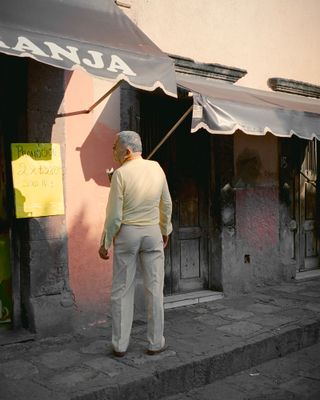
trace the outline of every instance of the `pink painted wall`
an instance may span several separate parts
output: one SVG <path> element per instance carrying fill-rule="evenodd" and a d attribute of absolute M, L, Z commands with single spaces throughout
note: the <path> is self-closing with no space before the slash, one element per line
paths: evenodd
<path fill-rule="evenodd" d="M 247 292 L 258 284 L 275 282 L 281 279 L 281 270 L 279 266 L 279 189 L 278 154 L 278 138 L 270 134 L 261 137 L 246 135 L 242 133 L 236 133 L 234 142 L 235 162 L 235 175 L 236 227 L 236 252 L 237 266 L 232 272 L 234 281 L 237 282 L 237 290 Z"/>
<path fill-rule="evenodd" d="M 112 275 L 112 260 L 104 261 L 98 257 L 98 252 L 100 237 L 102 231 L 109 188 L 109 184 L 105 170 L 113 166 L 112 155 L 112 147 L 115 133 L 119 130 L 119 114 L 118 109 L 119 95 L 114 93 L 96 109 L 92 113 L 65 117 L 66 150 L 65 188 L 66 196 L 66 213 L 68 236 L 70 282 L 79 311 L 85 311 L 84 315 L 91 315 L 92 320 L 108 310 Z M 82 72 L 67 73 L 65 82 L 66 88 L 64 103 L 64 113 L 86 109 L 91 105 L 111 87 L 109 83 L 93 78 Z"/>
<path fill-rule="evenodd" d="M 279 233 L 278 187 L 260 187 L 258 188 L 249 188 L 236 191 L 236 199 L 237 215 L 236 224 L 237 236 L 245 245 L 247 252 L 251 250 L 264 252 L 270 248 L 274 251 L 274 247 L 278 247 Z"/>
<path fill-rule="evenodd" d="M 278 138 L 270 134 L 263 136 L 251 136 L 237 131 L 234 138 L 234 151 L 235 175 L 233 186 L 236 190 L 236 206 L 237 212 L 236 225 L 237 235 L 238 239 L 245 242 L 246 246 L 263 250 L 270 247 L 278 245 L 279 220 L 278 216 L 279 212 L 278 185 L 279 180 L 278 161 Z"/>

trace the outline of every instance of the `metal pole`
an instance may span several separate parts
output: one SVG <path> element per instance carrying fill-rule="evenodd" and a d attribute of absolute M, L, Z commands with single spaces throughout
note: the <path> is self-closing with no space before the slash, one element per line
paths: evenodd
<path fill-rule="evenodd" d="M 171 135 L 176 129 L 184 120 L 192 110 L 193 108 L 193 104 L 181 117 L 169 131 L 164 137 L 151 152 L 147 157 L 147 159 L 150 159 L 161 146 Z"/>
<path fill-rule="evenodd" d="M 57 118 L 71 116 L 79 115 L 84 114 L 88 114 L 96 107 L 107 97 L 116 89 L 119 87 L 122 82 L 122 81 L 123 80 L 119 81 L 108 91 L 101 97 L 92 105 L 86 110 L 81 110 L 72 112 L 64 113 L 57 114 Z"/>

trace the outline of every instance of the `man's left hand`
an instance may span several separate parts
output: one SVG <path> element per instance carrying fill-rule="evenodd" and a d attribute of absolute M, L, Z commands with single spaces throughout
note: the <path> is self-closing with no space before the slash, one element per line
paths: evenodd
<path fill-rule="evenodd" d="M 167 246 L 169 237 L 168 235 L 162 235 L 163 241 L 163 247 L 165 248 Z"/>
<path fill-rule="evenodd" d="M 102 259 L 106 260 L 110 258 L 110 257 L 108 253 L 108 249 L 105 249 L 105 248 L 102 244 L 99 249 L 99 255 Z"/>

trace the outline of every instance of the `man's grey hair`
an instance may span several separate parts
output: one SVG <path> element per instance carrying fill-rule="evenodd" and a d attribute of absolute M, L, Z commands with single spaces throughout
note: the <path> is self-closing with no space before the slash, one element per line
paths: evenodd
<path fill-rule="evenodd" d="M 132 151 L 133 152 L 142 152 L 142 144 L 141 139 L 139 134 L 133 131 L 122 131 L 117 134 L 118 140 L 122 148 L 127 148 L 129 147 Z"/>

